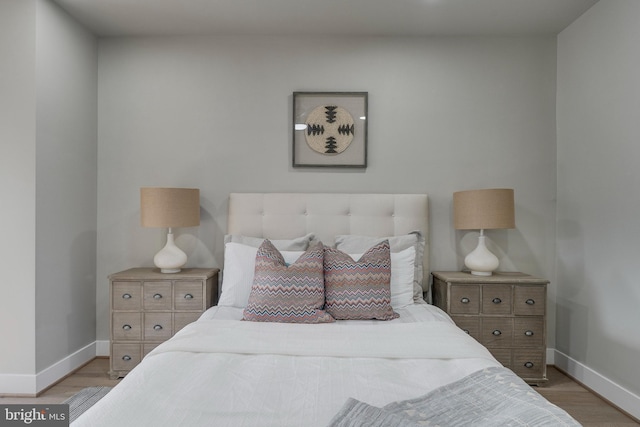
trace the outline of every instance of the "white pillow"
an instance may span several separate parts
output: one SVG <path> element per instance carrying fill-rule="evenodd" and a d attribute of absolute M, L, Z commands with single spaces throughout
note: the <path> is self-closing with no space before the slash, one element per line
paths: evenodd
<path fill-rule="evenodd" d="M 258 248 L 238 243 L 230 242 L 225 244 L 224 267 L 223 272 L 222 291 L 218 303 L 219 306 L 230 306 L 242 308 L 247 306 L 248 301 L 254 277 L 256 256 Z M 291 265 L 301 256 L 304 251 L 281 251 L 286 263 Z"/>
<path fill-rule="evenodd" d="M 391 252 L 391 277 L 390 281 L 391 301 L 391 305 L 394 310 L 414 304 L 414 275 L 415 247 L 412 246 L 399 252 Z M 355 261 L 359 260 L 362 254 L 349 254 Z"/>

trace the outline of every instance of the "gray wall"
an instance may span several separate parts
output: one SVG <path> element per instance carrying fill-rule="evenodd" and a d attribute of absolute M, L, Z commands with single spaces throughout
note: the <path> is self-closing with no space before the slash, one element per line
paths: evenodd
<path fill-rule="evenodd" d="M 392 192 L 429 193 L 431 202 L 431 264 L 434 269 L 461 269 L 464 255 L 475 246 L 477 233 L 455 233 L 450 222 L 452 192 L 469 188 L 508 187 L 515 188 L 517 229 L 488 232 L 505 270 L 519 270 L 552 279 L 550 298 L 554 296 L 555 224 L 555 109 L 556 37 L 510 38 L 295 38 L 239 37 L 116 38 L 99 40 L 99 95 L 97 317 L 97 339 L 109 340 L 108 274 L 131 267 L 152 265 L 152 257 L 164 243 L 164 231 L 139 226 L 139 187 L 144 186 L 191 186 L 201 188 L 202 222 L 199 228 L 177 230 L 177 243 L 188 252 L 190 266 L 221 266 L 228 194 L 232 192 L 267 191 Z M 291 166 L 291 92 L 296 91 L 369 91 L 369 167 L 364 171 L 293 170 Z M 548 336 L 551 348 L 555 342 L 552 305 Z"/>
<path fill-rule="evenodd" d="M 3 278 L 0 282 L 0 339 L 3 349 L 20 349 L 17 351 L 3 351 L 0 360 L 0 374 L 26 374 L 35 372 L 35 342 L 34 338 L 35 322 L 35 235 L 36 163 L 35 159 L 36 139 L 35 113 L 36 103 L 35 76 L 35 3 L 22 0 L 0 1 L 0 56 L 1 60 L 0 97 L 0 194 L 2 198 L 2 208 L 0 212 L 0 233 L 4 242 L 0 247 L 0 266 L 3 271 Z"/>
<path fill-rule="evenodd" d="M 640 255 L 638 212 L 640 208 L 640 172 L 637 165 L 640 154 L 640 56 L 637 51 L 640 44 L 640 2 L 633 0 L 602 0 L 558 36 L 558 151 L 557 276 L 558 286 L 557 309 L 557 350 L 640 396 L 640 370 L 637 365 L 640 348 L 640 286 L 636 268 Z"/>
<path fill-rule="evenodd" d="M 37 85 L 36 200 L 36 371 L 40 371 L 77 350 L 95 341 L 95 299 L 97 184 L 97 42 L 94 36 L 78 24 L 52 2 L 39 0 L 37 14 Z"/>
<path fill-rule="evenodd" d="M 634 163 L 640 152 L 637 127 L 640 65 L 638 57 L 640 3 L 634 0 L 602 0 L 559 36 L 556 102 L 556 42 L 554 37 L 514 38 L 323 38 L 185 37 L 100 40 L 99 65 L 94 38 L 47 0 L 5 0 L 0 3 L 0 56 L 3 62 L 0 83 L 0 184 L 3 200 L 0 257 L 4 268 L 0 304 L 1 337 L 7 349 L 0 359 L 3 384 L 40 371 L 96 339 L 108 341 L 108 274 L 130 267 L 151 264 L 152 256 L 164 242 L 163 231 L 139 227 L 138 188 L 145 185 L 192 186 L 202 188 L 202 226 L 178 231 L 178 243 L 190 253 L 190 266 L 221 266 L 228 193 L 234 191 L 429 192 L 431 199 L 431 262 L 434 269 L 460 269 L 463 256 L 476 245 L 476 233 L 455 232 L 450 225 L 452 191 L 505 185 L 516 189 L 517 230 L 488 232 L 505 270 L 521 270 L 550 279 L 549 346 L 638 395 L 640 378 L 635 362 L 640 351 L 638 335 L 640 292 L 631 267 L 638 258 L 637 193 L 640 176 Z M 291 92 L 297 90 L 370 92 L 369 167 L 366 171 L 293 170 L 290 165 Z"/>
<path fill-rule="evenodd" d="M 48 0 L 5 0 L 0 3 L 0 55 L 2 59 L 0 95 L 0 187 L 3 200 L 0 225 L 3 238 L 0 254 L 3 279 L 0 283 L 0 338 L 3 350 L 0 359 L 0 393 L 35 393 L 40 384 L 38 373 L 95 341 L 95 272 L 97 172 L 97 44 L 95 38 Z M 43 380 L 54 380 L 76 366 L 64 366 L 61 372 L 49 371 Z"/>

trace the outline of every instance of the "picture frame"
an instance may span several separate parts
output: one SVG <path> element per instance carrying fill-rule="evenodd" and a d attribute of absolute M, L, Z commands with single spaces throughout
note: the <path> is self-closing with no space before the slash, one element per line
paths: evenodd
<path fill-rule="evenodd" d="M 367 168 L 368 104 L 368 92 L 293 92 L 292 149 L 292 167 L 297 168 L 307 167 L 322 168 Z"/>

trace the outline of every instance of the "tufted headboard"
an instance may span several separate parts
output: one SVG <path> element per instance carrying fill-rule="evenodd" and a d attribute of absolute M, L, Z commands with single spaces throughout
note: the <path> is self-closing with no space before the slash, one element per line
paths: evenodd
<path fill-rule="evenodd" d="M 424 279 L 422 284 L 423 290 L 428 291 L 429 253 L 428 246 L 428 198 L 426 194 L 340 194 L 318 193 L 230 193 L 227 233 L 273 239 L 288 239 L 302 236 L 312 231 L 325 245 L 333 245 L 335 236 L 348 234 L 384 237 L 407 234 L 413 231 L 421 231 L 427 242 L 423 259 Z"/>

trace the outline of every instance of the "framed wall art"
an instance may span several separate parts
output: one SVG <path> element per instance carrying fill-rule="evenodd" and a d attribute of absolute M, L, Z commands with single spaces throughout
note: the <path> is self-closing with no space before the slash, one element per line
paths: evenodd
<path fill-rule="evenodd" d="M 293 92 L 293 167 L 367 168 L 367 128 L 368 92 Z"/>

